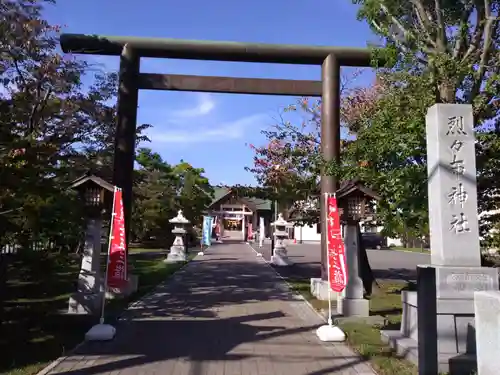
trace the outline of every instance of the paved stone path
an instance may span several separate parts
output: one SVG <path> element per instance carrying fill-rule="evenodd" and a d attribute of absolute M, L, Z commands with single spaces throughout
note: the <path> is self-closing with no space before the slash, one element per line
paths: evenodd
<path fill-rule="evenodd" d="M 53 369 L 49 374 L 82 375 L 154 375 L 323 375 L 330 374 L 371 375 L 375 374 L 369 365 L 344 344 L 323 344 L 316 338 L 315 329 L 324 323 L 309 306 L 292 294 L 274 271 L 246 244 L 214 245 L 203 257 L 199 256 L 176 274 L 172 280 L 162 285 L 152 294 L 128 310 L 117 328 L 117 335 L 113 341 L 106 343 L 87 343 Z"/>

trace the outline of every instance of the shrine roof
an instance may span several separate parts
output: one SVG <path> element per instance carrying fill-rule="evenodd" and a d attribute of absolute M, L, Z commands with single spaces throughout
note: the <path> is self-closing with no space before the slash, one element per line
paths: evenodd
<path fill-rule="evenodd" d="M 271 210 L 271 201 L 263 199 L 251 197 L 239 197 L 255 209 L 260 210 Z M 211 203 L 208 207 L 212 207 L 217 203 L 230 196 L 231 192 L 231 189 L 224 187 L 216 186 L 212 189 L 214 189 L 214 196 Z"/>

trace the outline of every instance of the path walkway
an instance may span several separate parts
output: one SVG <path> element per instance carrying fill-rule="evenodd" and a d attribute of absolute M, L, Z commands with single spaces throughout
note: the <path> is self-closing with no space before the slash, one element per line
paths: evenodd
<path fill-rule="evenodd" d="M 175 275 L 174 279 L 158 288 L 155 292 L 140 303 L 127 311 L 125 318 L 117 327 L 117 337 L 110 343 L 88 343 L 53 369 L 49 374 L 80 375 L 112 374 L 117 375 L 321 375 L 331 374 L 374 375 L 372 368 L 344 344 L 323 344 L 315 336 L 315 328 L 324 323 L 309 306 L 294 296 L 277 276 L 273 269 L 259 259 L 247 244 L 219 245 L 209 249 L 205 256 L 198 257 Z"/>

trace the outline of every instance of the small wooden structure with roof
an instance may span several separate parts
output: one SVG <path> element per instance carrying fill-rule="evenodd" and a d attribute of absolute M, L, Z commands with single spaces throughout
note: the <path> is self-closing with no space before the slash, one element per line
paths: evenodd
<path fill-rule="evenodd" d="M 229 188 L 218 186 L 214 187 L 214 197 L 207 209 L 208 214 L 215 217 L 215 221 L 220 225 L 222 239 L 237 240 L 245 240 L 247 235 L 248 228 L 248 224 L 251 224 L 254 232 L 258 226 L 262 216 L 264 218 L 266 235 L 270 234 L 270 225 L 272 216 L 271 207 L 271 201 L 253 197 L 240 196 Z"/>

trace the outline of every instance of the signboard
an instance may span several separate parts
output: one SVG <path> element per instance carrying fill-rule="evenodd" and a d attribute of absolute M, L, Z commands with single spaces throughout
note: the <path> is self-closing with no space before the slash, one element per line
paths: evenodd
<path fill-rule="evenodd" d="M 326 195 L 326 216 L 327 238 L 328 263 L 329 273 L 329 281 L 331 289 L 336 292 L 341 292 L 346 288 L 348 278 L 345 249 L 341 234 L 341 230 L 340 221 L 336 197 L 333 195 Z"/>
<path fill-rule="evenodd" d="M 113 204 L 113 209 L 110 232 L 110 239 L 108 265 L 107 276 L 107 284 L 109 287 L 118 288 L 123 286 L 127 281 L 127 260 L 125 226 L 122 190 L 116 187 L 115 186 Z"/>
<path fill-rule="evenodd" d="M 213 218 L 210 216 L 204 216 L 203 218 L 202 239 L 202 246 L 210 246 L 211 244 L 212 226 L 212 222 Z"/>

